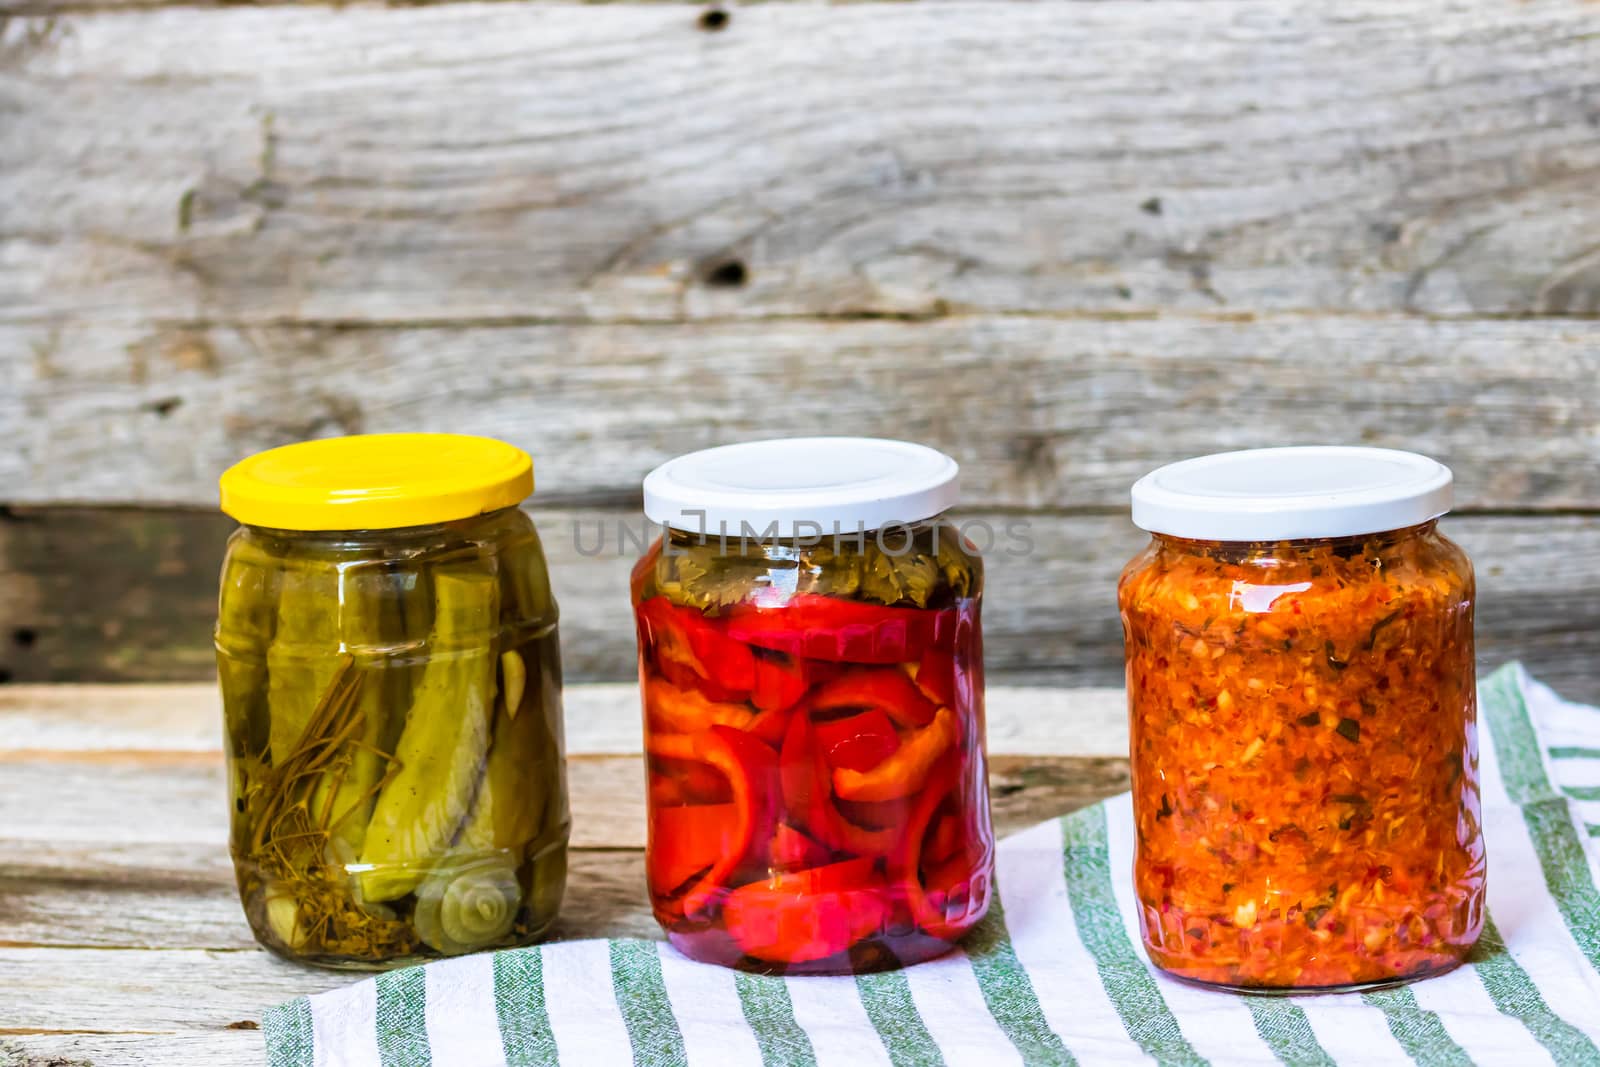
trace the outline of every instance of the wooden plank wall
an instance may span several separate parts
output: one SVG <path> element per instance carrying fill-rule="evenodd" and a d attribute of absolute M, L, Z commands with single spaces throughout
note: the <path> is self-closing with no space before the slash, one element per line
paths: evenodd
<path fill-rule="evenodd" d="M 490 432 L 533 452 L 573 677 L 623 679 L 632 671 L 624 578 L 630 553 L 581 551 L 572 534 L 635 519 L 641 475 L 671 454 L 724 441 L 809 432 L 903 435 L 945 448 L 963 462 L 967 516 L 1003 533 L 991 559 L 988 650 L 997 679 L 1109 684 L 1121 673 L 1113 581 L 1140 539 L 1123 518 L 1128 484 L 1158 463 L 1217 448 L 1336 441 L 1418 448 L 1456 467 L 1461 508 L 1448 526 L 1479 562 L 1484 660 L 1518 657 L 1577 697 L 1600 692 L 1600 38 L 1594 5 L 1573 0 L 1204 0 L 708 6 L 648 2 L 235 6 L 139 0 L 0 0 L 0 505 L 0 677 L 24 680 L 205 678 L 214 573 L 228 523 L 211 513 L 216 473 L 243 453 L 311 435 L 414 429 Z M 1026 523 L 1032 552 L 1005 553 L 1005 529 Z"/>

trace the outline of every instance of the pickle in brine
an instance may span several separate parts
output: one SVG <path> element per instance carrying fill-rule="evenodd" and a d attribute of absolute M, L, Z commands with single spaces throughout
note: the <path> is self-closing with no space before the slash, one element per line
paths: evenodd
<path fill-rule="evenodd" d="M 378 796 L 361 854 L 361 890 L 368 901 L 393 900 L 413 891 L 427 873 L 429 866 L 447 851 L 466 818 L 481 775 L 489 742 L 495 701 L 497 656 L 492 636 L 499 620 L 499 593 L 494 573 L 481 566 L 451 563 L 434 569 L 432 576 L 435 610 L 428 655 L 394 754 L 395 766 Z"/>
<path fill-rule="evenodd" d="M 305 738 L 308 724 L 344 659 L 340 638 L 340 572 L 336 562 L 311 559 L 295 559 L 282 562 L 274 637 L 267 655 L 268 683 L 267 687 L 269 751 L 273 765 L 280 768 Z"/>
<path fill-rule="evenodd" d="M 399 638 L 399 604 L 390 591 L 391 574 L 383 565 L 349 566 L 341 570 L 339 617 L 343 647 L 352 662 L 359 691 L 356 718 L 347 736 L 328 739 L 335 747 L 312 792 L 310 812 L 313 825 L 329 833 L 330 863 L 349 864 L 362 849 L 387 754 L 383 748 L 393 701 L 385 675 L 386 649 L 391 640 Z"/>
<path fill-rule="evenodd" d="M 562 794 L 557 752 L 541 707 L 516 715 L 528 673 L 521 653 L 509 650 L 501 656 L 502 685 L 487 762 L 466 821 L 451 852 L 438 861 L 418 889 L 414 923 L 424 943 L 445 954 L 459 954 L 494 945 L 510 933 L 526 898 L 518 869 L 531 858 L 535 886 L 549 874 L 543 848 Z M 532 683 L 542 700 L 540 663 L 535 662 Z M 512 680 L 520 676 L 522 680 L 514 694 Z M 540 918 L 553 912 L 553 908 L 537 912 Z"/>
<path fill-rule="evenodd" d="M 266 678 L 268 649 L 275 633 L 282 560 L 272 554 L 256 537 L 241 529 L 232 536 L 221 577 L 215 641 L 225 721 L 231 757 L 263 757 L 267 746 Z"/>

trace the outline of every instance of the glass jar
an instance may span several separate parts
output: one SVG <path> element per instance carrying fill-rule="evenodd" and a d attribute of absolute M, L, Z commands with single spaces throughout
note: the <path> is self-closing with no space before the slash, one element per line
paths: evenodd
<path fill-rule="evenodd" d="M 692 958 L 764 973 L 860 973 L 918 962 L 946 952 L 985 915 L 991 893 L 994 849 L 985 772 L 981 632 L 982 559 L 941 513 L 955 502 L 956 464 L 945 455 L 920 446 L 866 439 L 814 438 L 730 446 L 681 457 L 654 471 L 644 484 L 647 515 L 669 528 L 635 566 L 631 584 L 638 630 L 648 787 L 647 879 L 655 914 L 674 946 Z"/>
<path fill-rule="evenodd" d="M 1135 884 L 1145 945 L 1157 967 L 1196 983 L 1257 992 L 1371 988 L 1440 973 L 1460 964 L 1476 941 L 1484 918 L 1485 858 L 1480 816 L 1472 615 L 1475 584 L 1469 559 L 1435 527 L 1450 501 L 1451 472 L 1423 456 L 1377 449 L 1300 448 L 1215 455 L 1162 468 L 1134 487 L 1134 521 L 1154 537 L 1122 574 L 1119 596 L 1126 643 L 1136 841 Z"/>
<path fill-rule="evenodd" d="M 230 540 L 223 569 L 216 642 L 227 739 L 232 854 L 244 909 L 258 941 L 285 957 L 334 967 L 371 968 L 531 942 L 552 925 L 564 890 L 569 822 L 564 771 L 557 613 L 537 532 L 517 504 L 532 491 L 531 462 L 519 449 L 483 438 L 418 434 L 354 436 L 291 445 L 250 457 L 222 477 L 222 509 L 243 523 Z"/>

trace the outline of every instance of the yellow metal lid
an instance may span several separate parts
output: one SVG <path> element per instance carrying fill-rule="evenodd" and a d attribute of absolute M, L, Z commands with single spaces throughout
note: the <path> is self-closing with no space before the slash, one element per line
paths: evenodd
<path fill-rule="evenodd" d="M 518 504 L 533 492 L 532 460 L 524 451 L 495 439 L 464 435 L 414 433 L 359 435 L 301 442 L 258 453 L 230 467 L 220 478 L 221 510 L 243 524 L 290 530 L 364 530 L 426 525 L 470 517 Z"/>

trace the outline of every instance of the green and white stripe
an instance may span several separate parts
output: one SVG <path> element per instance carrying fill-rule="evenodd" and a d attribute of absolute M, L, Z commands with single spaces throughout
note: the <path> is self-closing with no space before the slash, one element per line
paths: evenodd
<path fill-rule="evenodd" d="M 1600 976 L 1600 896 L 1593 873 L 1594 857 L 1588 853 L 1572 810 L 1550 780 L 1528 705 L 1521 667 L 1513 664 L 1494 675 L 1484 686 L 1485 709 L 1507 796 L 1520 808 L 1545 878 L 1546 890 L 1560 912 L 1573 939 L 1595 972 Z"/>
<path fill-rule="evenodd" d="M 1600 713 L 1563 704 L 1512 666 L 1482 686 L 1484 827 L 1490 855 L 1489 922 L 1468 966 L 1426 982 L 1367 994 L 1279 999 L 1234 996 L 1175 983 L 1153 969 L 1140 947 L 1131 889 L 1132 812 L 1126 795 L 1003 841 L 992 914 L 957 953 L 911 970 L 847 978 L 770 978 L 694 964 L 659 942 L 635 940 L 565 942 L 398 971 L 271 1009 L 264 1022 L 270 1067 L 378 1067 L 470 1064 L 491 1067 L 760 1065 L 764 1067 L 1075 1067 L 1079 1064 L 1441 1065 L 1512 1064 L 1600 1065 L 1600 815 L 1585 817 L 1588 792 L 1600 788 Z"/>
<path fill-rule="evenodd" d="M 1561 1067 L 1579 1067 L 1586 1064 L 1600 1064 L 1600 1047 L 1580 1030 L 1552 1011 L 1532 978 L 1513 958 L 1491 914 L 1486 920 L 1483 932 L 1471 958 L 1472 965 L 1497 1010 L 1509 1018 L 1522 1020 L 1529 1032 Z"/>
<path fill-rule="evenodd" d="M 557 1067 L 559 1061 L 546 1006 L 542 971 L 541 948 L 535 947 L 494 954 L 494 993 L 498 1026 L 508 1067 Z"/>
<path fill-rule="evenodd" d="M 426 1021 L 426 974 L 423 968 L 408 968 L 379 975 L 376 979 L 376 1005 L 375 1018 L 377 1046 L 382 1067 L 431 1067 L 429 1036 Z"/>
<path fill-rule="evenodd" d="M 787 984 L 782 978 L 738 973 L 734 980 L 743 1015 L 757 1041 L 763 1067 L 815 1067 L 816 1057 L 810 1040 L 795 1018 Z"/>

